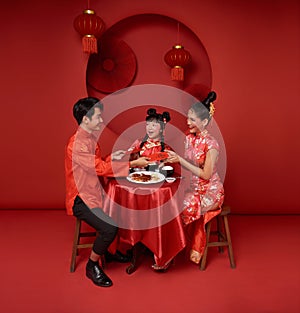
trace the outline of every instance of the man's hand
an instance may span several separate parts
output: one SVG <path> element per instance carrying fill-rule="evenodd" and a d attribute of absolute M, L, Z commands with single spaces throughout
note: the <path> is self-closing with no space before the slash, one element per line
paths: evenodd
<path fill-rule="evenodd" d="M 121 160 L 123 157 L 125 153 L 125 150 L 120 150 L 116 151 L 111 154 L 112 160 Z"/>

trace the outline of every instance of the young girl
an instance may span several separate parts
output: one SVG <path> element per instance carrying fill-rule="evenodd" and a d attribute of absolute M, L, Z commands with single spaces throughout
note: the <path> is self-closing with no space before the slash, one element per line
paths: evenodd
<path fill-rule="evenodd" d="M 190 260 L 198 265 L 203 254 L 206 241 L 205 224 L 210 220 L 221 212 L 221 208 L 224 198 L 224 189 L 216 169 L 219 151 L 219 145 L 215 138 L 210 135 L 206 129 L 213 115 L 215 110 L 213 102 L 216 98 L 216 92 L 210 92 L 204 101 L 193 104 L 188 112 L 187 121 L 189 132 L 186 137 L 185 142 L 185 156 L 184 158 L 171 151 L 169 153 L 168 162 L 178 162 L 191 172 L 191 180 L 190 189 L 185 193 L 184 204 L 184 208 L 181 214 L 183 222 L 186 226 L 186 232 L 190 247 Z"/>
<path fill-rule="evenodd" d="M 146 134 L 144 138 L 136 140 L 129 149 L 129 151 L 132 151 L 130 158 L 130 160 L 136 159 L 138 156 L 148 157 L 159 152 L 164 152 L 166 148 L 166 150 L 172 150 L 164 141 L 164 134 L 166 123 L 170 121 L 170 116 L 169 112 L 164 112 L 160 114 L 156 112 L 156 109 L 151 108 L 147 110 L 146 123 Z"/>

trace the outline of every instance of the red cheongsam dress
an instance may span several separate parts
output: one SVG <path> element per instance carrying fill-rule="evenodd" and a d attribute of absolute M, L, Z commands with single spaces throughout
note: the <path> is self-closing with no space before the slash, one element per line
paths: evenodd
<path fill-rule="evenodd" d="M 221 212 L 221 208 L 224 198 L 224 192 L 223 185 L 216 170 L 216 163 L 211 177 L 209 180 L 205 180 L 195 175 L 191 175 L 190 188 L 185 193 L 184 204 L 184 208 L 181 214 L 183 222 L 186 226 L 187 239 L 191 249 L 196 251 L 203 255 L 206 239 L 205 224 L 210 220 Z M 206 130 L 201 133 L 196 135 L 190 134 L 186 136 L 185 145 L 185 157 L 187 161 L 202 168 L 205 162 L 206 156 L 209 150 L 214 149 L 219 151 L 219 145 L 215 138 L 210 135 Z"/>

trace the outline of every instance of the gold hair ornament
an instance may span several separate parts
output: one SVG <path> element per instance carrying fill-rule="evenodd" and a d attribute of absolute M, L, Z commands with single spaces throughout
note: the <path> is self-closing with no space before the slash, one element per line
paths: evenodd
<path fill-rule="evenodd" d="M 210 108 L 209 113 L 210 117 L 212 117 L 214 115 L 215 111 L 216 110 L 214 105 L 212 101 L 210 104 Z"/>

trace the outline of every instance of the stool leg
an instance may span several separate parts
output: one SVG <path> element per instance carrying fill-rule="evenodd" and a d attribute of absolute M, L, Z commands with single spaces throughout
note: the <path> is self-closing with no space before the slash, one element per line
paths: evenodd
<path fill-rule="evenodd" d="M 222 236 L 222 225 L 221 220 L 222 218 L 219 214 L 217 217 L 217 229 L 218 241 L 220 242 L 224 240 Z M 219 253 L 223 253 L 224 251 L 224 250 L 223 246 L 219 246 L 218 249 Z"/>
<path fill-rule="evenodd" d="M 211 222 L 210 220 L 207 224 L 206 229 L 206 245 L 204 251 L 204 253 L 201 259 L 200 264 L 200 269 L 201 271 L 205 270 L 206 264 L 207 255 L 208 249 L 208 243 L 210 238 Z"/>
<path fill-rule="evenodd" d="M 81 225 L 81 220 L 77 218 L 76 221 L 75 231 L 73 243 L 72 253 L 70 269 L 70 272 L 74 272 L 75 270 L 75 266 L 76 258 L 78 250 L 77 248 L 79 241 L 80 237 L 79 237 Z"/>
<path fill-rule="evenodd" d="M 234 259 L 232 245 L 231 238 L 230 234 L 228 221 L 227 216 L 224 216 L 224 223 L 226 235 L 228 243 L 228 253 L 229 255 L 231 268 L 235 268 L 236 267 Z"/>

